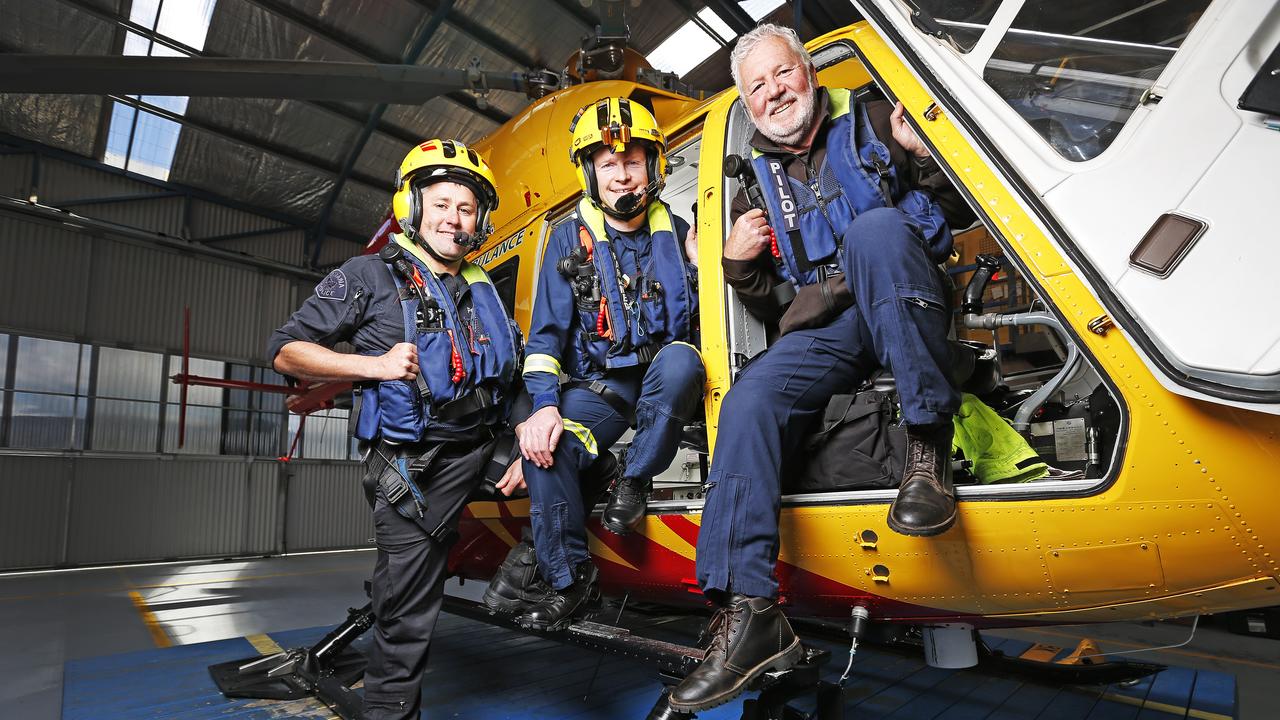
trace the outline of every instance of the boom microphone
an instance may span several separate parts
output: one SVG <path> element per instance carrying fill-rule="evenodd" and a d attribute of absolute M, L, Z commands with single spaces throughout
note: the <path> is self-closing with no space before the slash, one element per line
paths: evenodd
<path fill-rule="evenodd" d="M 459 230 L 454 233 L 453 238 L 454 243 L 461 246 L 467 246 L 471 252 L 478 249 L 481 243 L 478 235 L 472 235 L 464 231 Z"/>

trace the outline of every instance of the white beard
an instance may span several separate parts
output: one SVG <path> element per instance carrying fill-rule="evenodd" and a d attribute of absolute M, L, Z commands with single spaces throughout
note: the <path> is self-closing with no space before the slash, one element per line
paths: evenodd
<path fill-rule="evenodd" d="M 787 122 L 773 121 L 769 114 L 770 108 L 766 108 L 765 116 L 756 120 L 757 127 L 763 135 L 780 146 L 793 147 L 797 146 L 807 133 L 815 115 L 817 102 L 815 97 L 811 96 L 806 105 Z M 797 103 L 802 102 L 801 97 L 793 95 L 780 100 L 776 105 L 788 102 Z"/>

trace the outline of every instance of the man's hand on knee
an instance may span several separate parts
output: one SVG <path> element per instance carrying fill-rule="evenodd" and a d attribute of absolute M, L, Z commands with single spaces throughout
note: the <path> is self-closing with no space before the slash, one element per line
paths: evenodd
<path fill-rule="evenodd" d="M 534 413 L 522 424 L 517 433 L 522 456 L 539 467 L 550 468 L 554 461 L 553 455 L 563 430 L 563 422 L 557 407 L 548 405 Z"/>
<path fill-rule="evenodd" d="M 505 496 L 509 497 L 518 491 L 525 490 L 527 486 L 524 479 L 522 462 L 518 458 L 513 460 L 500 480 L 496 485 L 495 488 Z"/>

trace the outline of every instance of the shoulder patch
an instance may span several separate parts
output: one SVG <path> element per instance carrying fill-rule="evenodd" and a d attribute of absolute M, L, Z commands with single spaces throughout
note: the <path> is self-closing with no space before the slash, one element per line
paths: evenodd
<path fill-rule="evenodd" d="M 316 296 L 321 298 L 339 301 L 345 301 L 347 297 L 348 282 L 346 277 L 341 269 L 335 269 L 318 284 L 315 288 L 315 292 Z"/>

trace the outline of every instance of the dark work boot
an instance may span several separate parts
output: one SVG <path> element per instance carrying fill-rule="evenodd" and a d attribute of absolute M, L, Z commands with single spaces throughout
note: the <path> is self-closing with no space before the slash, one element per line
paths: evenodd
<path fill-rule="evenodd" d="M 605 529 L 618 535 L 626 535 L 633 531 L 643 519 L 652 487 L 652 481 L 648 479 L 644 480 L 623 476 L 616 483 L 601 519 L 602 524 Z"/>
<path fill-rule="evenodd" d="M 598 572 L 595 566 L 589 561 L 581 564 L 575 569 L 573 583 L 567 587 L 559 590 L 552 589 L 542 600 L 518 617 L 517 621 L 523 628 L 545 632 L 564 630 L 578 614 L 584 614 L 586 609 L 593 607 L 599 603 Z"/>
<path fill-rule="evenodd" d="M 933 536 L 945 532 L 956 520 L 956 505 L 951 465 L 953 427 L 951 421 L 937 426 L 907 426 L 906 464 L 902 482 L 888 515 L 888 525 L 893 531 L 910 536 Z"/>
<path fill-rule="evenodd" d="M 705 631 L 706 651 L 703 662 L 672 691 L 668 706 L 679 712 L 691 713 L 708 709 L 732 700 L 744 691 L 753 680 L 768 671 L 788 669 L 803 657 L 803 647 L 775 601 L 767 598 L 731 595 L 727 604 L 713 615 Z"/>
<path fill-rule="evenodd" d="M 513 614 L 520 614 L 544 599 L 551 590 L 550 586 L 542 579 L 538 571 L 535 550 L 526 530 L 522 540 L 513 547 L 497 570 L 483 596 L 483 602 L 492 611 Z"/>

